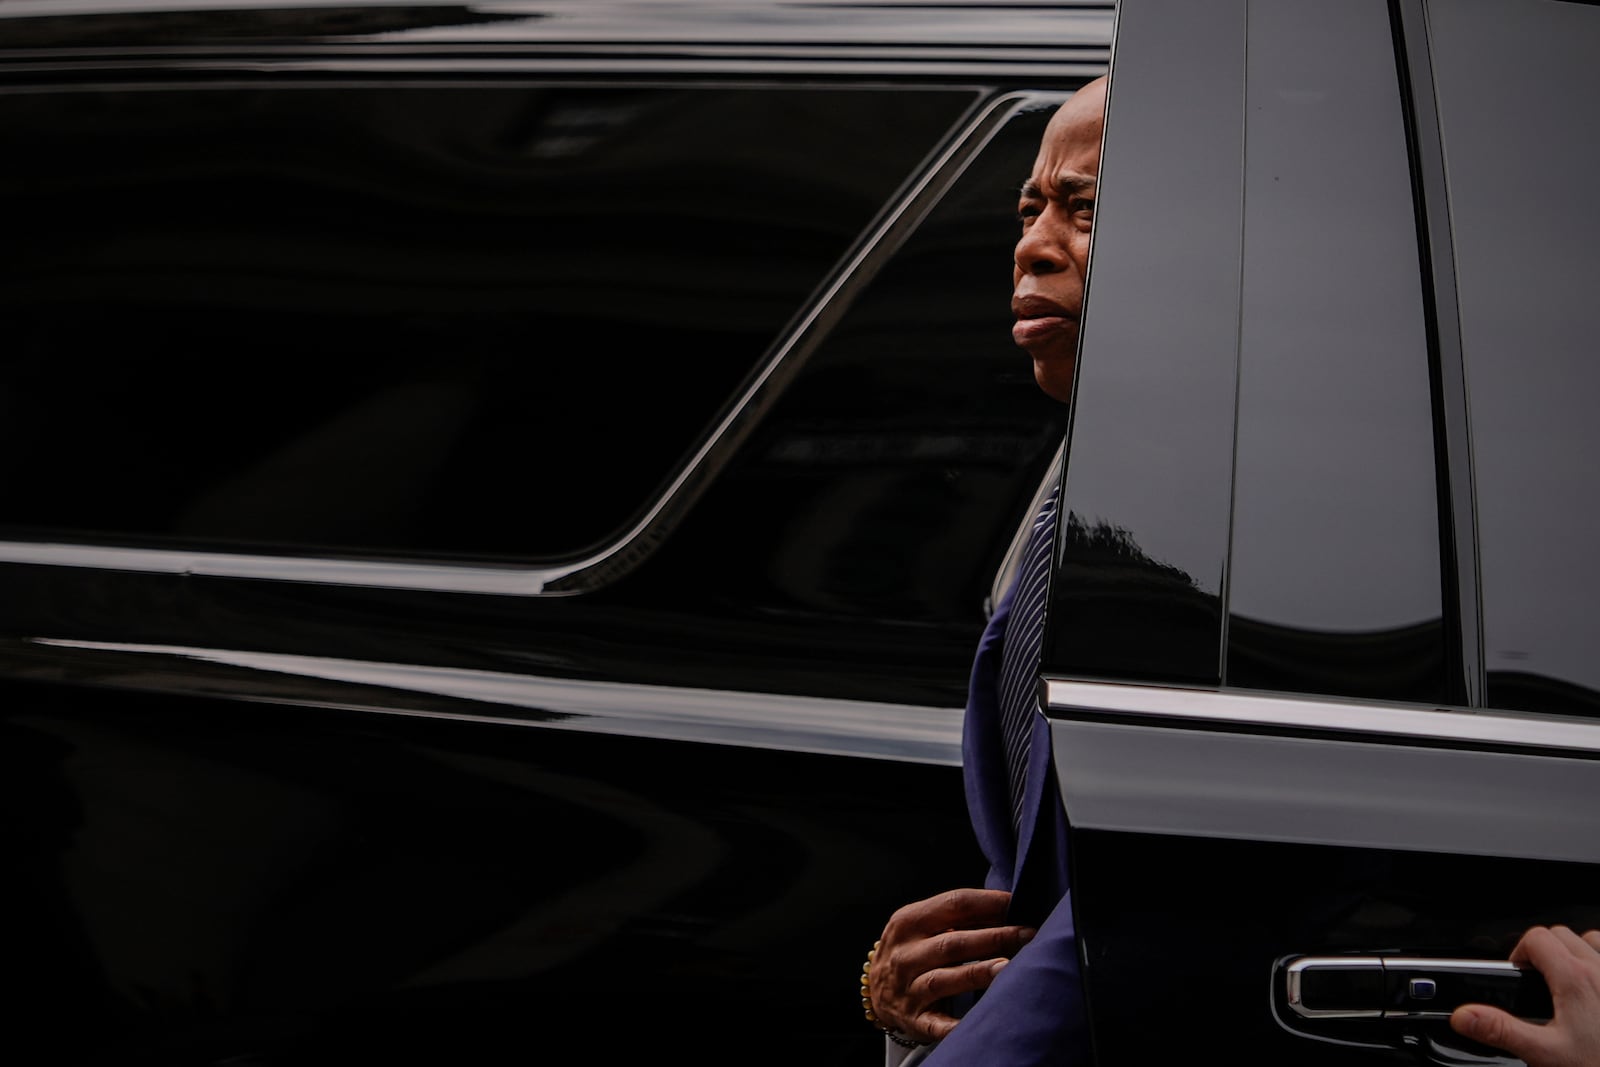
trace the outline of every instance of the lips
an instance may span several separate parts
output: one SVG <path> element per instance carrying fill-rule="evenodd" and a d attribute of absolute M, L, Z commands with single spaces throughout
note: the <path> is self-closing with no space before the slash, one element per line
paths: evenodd
<path fill-rule="evenodd" d="M 1077 315 L 1059 303 L 1036 294 L 1013 297 L 1012 309 L 1016 319 L 1013 329 L 1013 338 L 1016 344 L 1025 348 L 1049 341 L 1059 335 L 1069 332 L 1075 334 L 1077 327 Z"/>

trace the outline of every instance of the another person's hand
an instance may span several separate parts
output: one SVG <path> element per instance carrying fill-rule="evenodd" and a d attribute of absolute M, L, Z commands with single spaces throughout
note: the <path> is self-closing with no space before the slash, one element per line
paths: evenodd
<path fill-rule="evenodd" d="M 1538 969 L 1552 994 L 1553 1020 L 1543 1024 L 1530 1023 L 1500 1009 L 1484 1005 L 1465 1005 L 1456 1009 L 1449 1020 L 1454 1031 L 1481 1043 L 1504 1049 L 1532 1067 L 1600 1067 L 1600 930 L 1591 930 L 1580 937 L 1566 926 L 1535 926 L 1526 931 L 1510 955 L 1511 962 Z"/>
<path fill-rule="evenodd" d="M 1001 968 L 1036 932 L 1030 927 L 1003 925 L 1011 894 L 1001 890 L 957 889 L 902 907 L 891 916 L 871 960 L 866 980 L 873 1012 L 880 1024 L 918 1041 L 942 1040 L 959 1021 L 943 1009 L 947 997 L 987 988 Z"/>

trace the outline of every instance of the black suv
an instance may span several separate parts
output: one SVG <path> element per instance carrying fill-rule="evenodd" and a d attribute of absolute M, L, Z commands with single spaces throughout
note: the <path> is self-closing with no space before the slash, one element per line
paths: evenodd
<path fill-rule="evenodd" d="M 472 1063 L 543 1055 L 872 1065 L 884 1054 L 856 999 L 859 962 L 894 906 L 982 877 L 960 790 L 960 709 L 975 643 L 1038 496 L 1058 485 L 1063 504 L 1042 681 L 1073 838 L 1074 900 L 1098 1063 L 1144 1067 L 1219 1048 L 1232 1064 L 1480 1062 L 1439 1020 L 1459 960 L 1500 960 L 1529 923 L 1600 925 L 1600 702 L 1590 399 L 1600 371 L 1586 324 L 1600 221 L 1588 192 L 1600 106 L 1600 7 L 1554 0 L 1122 0 L 1121 4 L 543 0 L 453 5 L 14 0 L 0 9 L 0 193 L 7 217 L 0 386 L 9 475 L 0 498 L 0 640 L 11 1037 L 63 1064 Z M 1010 338 L 1007 283 L 1017 194 L 1052 106 L 1108 68 L 1113 74 L 1077 389 L 1071 412 L 1040 394 Z"/>
<path fill-rule="evenodd" d="M 0 4 L 0 198 L 7 222 L 0 284 L 6 485 L 0 496 L 0 673 L 4 694 L 10 1032 L 47 1041 L 57 1063 L 483 1062 L 517 1049 L 585 1043 L 600 1063 L 639 1047 L 693 1062 L 876 1063 L 882 1044 L 859 1008 L 860 962 L 894 906 L 982 874 L 961 794 L 960 717 L 972 654 L 1008 553 L 1061 440 L 1066 409 L 1040 395 L 1011 340 L 1008 283 L 1016 197 L 1050 107 L 1108 66 L 1112 7 L 618 2 L 439 4 L 27 3 Z"/>

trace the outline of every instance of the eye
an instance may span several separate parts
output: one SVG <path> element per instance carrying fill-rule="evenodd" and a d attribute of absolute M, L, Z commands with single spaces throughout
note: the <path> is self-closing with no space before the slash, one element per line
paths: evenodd
<path fill-rule="evenodd" d="M 1018 209 L 1017 214 L 1017 218 L 1019 222 L 1025 225 L 1032 219 L 1041 214 L 1042 208 L 1037 202 L 1024 202 Z"/>

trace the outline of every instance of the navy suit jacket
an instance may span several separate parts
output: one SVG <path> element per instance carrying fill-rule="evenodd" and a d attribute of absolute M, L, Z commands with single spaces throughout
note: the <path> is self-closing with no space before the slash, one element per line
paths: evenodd
<path fill-rule="evenodd" d="M 1001 654 L 1015 583 L 1001 599 L 981 638 L 971 675 L 963 736 L 963 758 L 966 796 L 974 832 L 990 866 L 985 885 L 1013 892 L 1009 921 L 1038 927 L 1038 935 L 1014 956 L 989 989 L 969 1004 L 955 1030 L 921 1061 L 929 1067 L 952 1065 L 1011 1067 L 1035 1064 L 1088 1065 L 1091 1059 L 1069 885 L 1066 818 L 1051 764 L 1049 727 L 1043 716 L 1035 712 L 1020 830 L 1013 832 L 998 694 Z"/>

